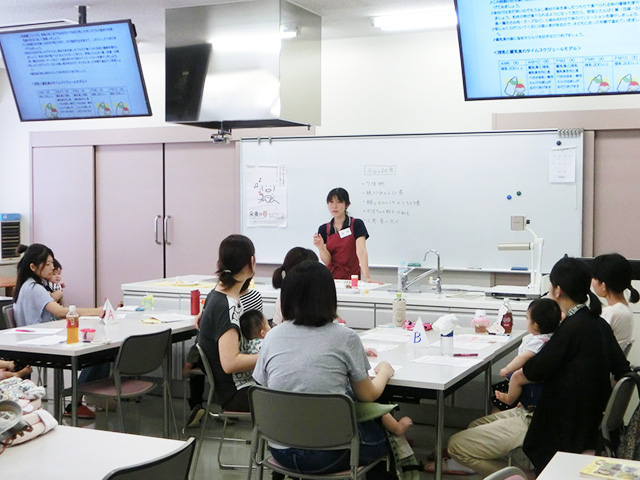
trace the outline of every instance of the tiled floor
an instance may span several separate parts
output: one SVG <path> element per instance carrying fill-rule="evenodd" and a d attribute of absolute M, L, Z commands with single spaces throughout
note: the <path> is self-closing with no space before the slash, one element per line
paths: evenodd
<path fill-rule="evenodd" d="M 154 436 L 162 436 L 162 398 L 158 396 L 146 396 L 139 403 L 126 401 L 124 408 L 126 432 L 130 433 Z M 217 462 L 218 441 L 212 438 L 205 438 L 195 476 L 197 480 L 214 479 L 237 480 L 246 479 L 246 470 L 219 470 Z M 413 440 L 416 457 L 425 462 L 427 455 L 434 450 L 434 427 L 417 423 L 409 429 L 408 436 Z M 223 462 L 244 464 L 248 463 L 249 447 L 245 444 L 225 444 L 223 455 Z M 118 430 L 117 413 L 110 412 L 107 419 L 106 412 L 99 412 L 95 421 L 80 420 L 80 427 L 85 428 L 92 428 Z M 430 417 L 432 408 L 428 403 L 417 405 L 401 405 L 399 415 L 410 415 L 417 422 L 427 422 L 421 417 Z M 243 421 L 228 427 L 228 435 L 248 438 L 251 426 Z M 447 409 L 446 418 L 453 423 L 465 424 L 469 417 L 473 418 L 474 412 L 467 412 L 461 416 L 459 410 Z M 219 436 L 223 425 L 213 418 L 207 424 L 207 437 Z M 173 398 L 174 408 L 179 429 L 183 421 L 183 406 L 181 398 Z M 472 480 L 480 480 L 480 475 L 471 475 L 466 477 L 450 476 L 445 475 L 443 479 L 465 478 Z M 200 432 L 198 428 L 187 429 L 187 435 L 197 436 Z M 446 437 L 459 430 L 459 428 L 444 428 Z M 432 479 L 434 475 L 421 472 L 421 479 Z M 52 402 L 44 402 L 43 407 L 52 410 Z M 177 438 L 174 429 L 172 438 Z M 267 472 L 264 478 L 270 478 Z"/>

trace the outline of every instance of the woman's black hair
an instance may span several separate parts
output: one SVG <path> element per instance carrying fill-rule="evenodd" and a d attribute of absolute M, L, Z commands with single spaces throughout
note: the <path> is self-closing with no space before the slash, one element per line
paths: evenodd
<path fill-rule="evenodd" d="M 333 189 L 328 193 L 326 201 L 328 204 L 334 197 L 340 202 L 344 202 L 348 208 L 349 204 L 350 206 L 349 194 L 345 188 L 339 187 Z"/>
<path fill-rule="evenodd" d="M 216 273 L 221 284 L 226 287 L 230 287 L 239 282 L 233 277 L 244 268 L 251 263 L 251 258 L 255 256 L 255 248 L 252 242 L 248 237 L 238 234 L 234 234 L 225 238 L 220 245 Z"/>
<path fill-rule="evenodd" d="M 248 340 L 258 338 L 261 329 L 263 324 L 264 318 L 263 313 L 258 310 L 248 310 L 241 315 L 239 319 L 240 326 L 243 337 Z"/>
<path fill-rule="evenodd" d="M 600 255 L 595 258 L 592 265 L 592 277 L 598 281 L 606 284 L 606 288 L 617 294 L 623 293 L 625 289 L 630 289 L 630 296 L 629 301 L 636 304 L 640 299 L 640 294 L 631 284 L 633 276 L 633 271 L 630 263 L 625 257 L 617 253 L 609 253 L 611 254 Z"/>
<path fill-rule="evenodd" d="M 559 305 L 553 300 L 549 298 L 538 298 L 540 299 L 535 299 L 529 304 L 528 309 L 532 322 L 537 324 L 541 334 L 545 334 L 552 333 L 558 326 L 561 320 L 561 311 Z"/>
<path fill-rule="evenodd" d="M 305 260 L 288 272 L 282 284 L 281 299 L 281 307 L 284 320 L 292 320 L 294 324 L 299 325 L 319 327 L 332 322 L 337 318 L 337 299 L 334 279 L 330 271 L 321 262 L 310 260 Z"/>
<path fill-rule="evenodd" d="M 560 287 L 565 295 L 578 304 L 585 303 L 589 300 L 589 308 L 592 313 L 599 316 L 602 310 L 602 306 L 597 296 L 591 290 L 591 272 L 588 266 L 584 261 L 566 255 L 556 263 L 551 270 L 549 278 L 553 287 Z"/>
<path fill-rule="evenodd" d="M 283 264 L 274 271 L 272 277 L 272 284 L 275 289 L 281 289 L 284 275 L 301 262 L 305 260 L 313 260 L 318 261 L 318 256 L 314 251 L 303 247 L 294 247 L 288 251 L 284 259 Z"/>
<path fill-rule="evenodd" d="M 13 299 L 16 303 L 22 286 L 29 278 L 33 278 L 37 283 L 41 283 L 42 279 L 31 269 L 30 265 L 40 266 L 46 263 L 49 256 L 54 257 L 52 250 L 48 247 L 42 244 L 35 243 L 29 246 L 19 245 L 16 249 L 16 254 L 23 254 L 17 265 L 17 276 Z"/>

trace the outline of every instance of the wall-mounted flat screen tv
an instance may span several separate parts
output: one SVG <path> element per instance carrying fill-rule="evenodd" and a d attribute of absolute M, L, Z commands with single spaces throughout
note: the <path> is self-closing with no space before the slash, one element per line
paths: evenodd
<path fill-rule="evenodd" d="M 640 44 L 637 40 L 640 36 L 640 1 L 592 0 L 588 2 L 577 2 L 573 0 L 454 0 L 458 18 L 458 31 L 466 100 L 538 97 L 631 94 L 640 92 Z"/>
<path fill-rule="evenodd" d="M 140 63 L 135 38 L 134 28 L 130 20 L 117 21 L 28 30 L 11 31 L 0 33 L 0 47 L 21 121 L 105 118 L 152 115 Z"/>

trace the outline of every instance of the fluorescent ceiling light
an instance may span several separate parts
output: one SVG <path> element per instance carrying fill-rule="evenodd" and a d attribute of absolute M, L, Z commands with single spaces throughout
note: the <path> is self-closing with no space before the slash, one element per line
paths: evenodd
<path fill-rule="evenodd" d="M 457 26 L 457 16 L 454 10 L 434 10 L 426 12 L 403 14 L 374 17 L 372 21 L 373 26 L 379 28 L 384 31 L 396 31 L 426 29 L 434 29 L 452 27 Z"/>
<path fill-rule="evenodd" d="M 0 31 L 4 31 L 19 30 L 28 29 L 45 28 L 61 26 L 70 25 L 74 25 L 79 22 L 67 19 L 56 19 L 54 20 L 49 20 L 32 22 L 28 22 L 16 24 L 12 24 L 0 25 Z"/>
<path fill-rule="evenodd" d="M 297 37 L 299 28 L 295 25 L 281 25 L 280 30 L 280 38 L 283 39 L 288 39 Z"/>

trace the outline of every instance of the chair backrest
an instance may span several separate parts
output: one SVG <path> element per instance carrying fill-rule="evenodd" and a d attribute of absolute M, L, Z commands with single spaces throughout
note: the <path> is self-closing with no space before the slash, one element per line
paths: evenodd
<path fill-rule="evenodd" d="M 343 394 L 318 394 L 277 391 L 258 386 L 251 386 L 249 393 L 250 408 L 254 432 L 268 440 L 290 448 L 313 449 L 337 449 L 354 448 L 354 439 L 358 440 L 355 410 L 351 398 Z"/>
<path fill-rule="evenodd" d="M 192 459 L 196 442 L 195 437 L 191 437 L 180 447 L 176 450 L 158 459 L 114 470 L 105 476 L 102 480 L 138 480 L 142 479 L 165 480 L 187 480 L 191 466 Z"/>
<path fill-rule="evenodd" d="M 624 429 L 624 417 L 632 397 L 633 393 L 636 389 L 640 389 L 640 376 L 634 372 L 629 372 L 619 379 L 614 387 L 606 407 L 600 427 L 600 432 L 603 442 L 603 453 L 608 456 L 616 456 L 616 451 L 620 441 L 620 436 Z"/>
<path fill-rule="evenodd" d="M 161 331 L 147 334 L 130 336 L 124 340 L 119 350 L 113 369 L 121 375 L 142 375 L 153 371 L 163 366 L 164 361 L 171 344 L 171 329 Z"/>
<path fill-rule="evenodd" d="M 211 392 L 214 388 L 214 379 L 213 372 L 209 363 L 208 358 L 202 347 L 201 347 L 199 343 L 196 343 L 196 347 L 199 353 L 201 361 L 204 367 L 205 375 L 207 380 L 210 384 Z"/>
<path fill-rule="evenodd" d="M 520 468 L 513 466 L 508 466 L 488 476 L 484 477 L 484 480 L 527 480 L 527 476 Z"/>
<path fill-rule="evenodd" d="M 625 357 L 628 357 L 630 351 L 633 345 L 634 341 L 634 339 L 630 340 L 632 341 L 629 341 L 623 350 Z"/>
<path fill-rule="evenodd" d="M 0 319 L 0 329 L 16 328 L 13 309 L 13 304 L 9 305 L 4 305 L 2 308 L 2 319 Z"/>

